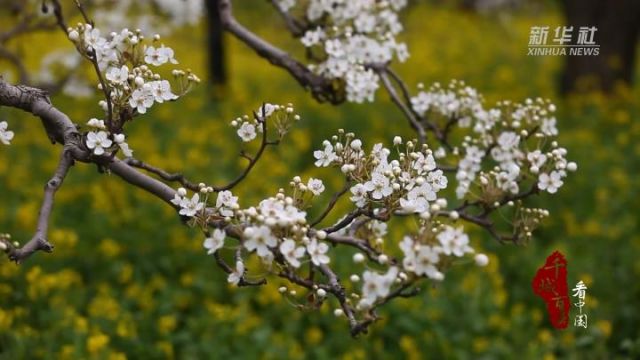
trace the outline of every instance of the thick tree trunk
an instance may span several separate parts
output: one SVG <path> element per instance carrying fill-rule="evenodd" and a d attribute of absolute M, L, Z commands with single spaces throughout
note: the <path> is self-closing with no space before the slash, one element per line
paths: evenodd
<path fill-rule="evenodd" d="M 207 16 L 207 31 L 208 53 L 208 67 L 209 83 L 217 87 L 226 84 L 227 78 L 225 59 L 225 52 L 222 21 L 221 23 L 219 8 L 219 0 L 206 0 Z"/>
<path fill-rule="evenodd" d="M 633 73 L 636 56 L 636 50 L 640 28 L 640 0 L 564 0 L 564 9 L 568 26 L 573 26 L 573 35 L 577 36 L 579 26 L 598 27 L 594 39 L 600 47 L 600 52 L 598 56 L 567 56 L 565 69 L 562 77 L 561 90 L 564 94 L 575 91 L 601 90 L 610 93 L 618 83 L 632 84 Z"/>

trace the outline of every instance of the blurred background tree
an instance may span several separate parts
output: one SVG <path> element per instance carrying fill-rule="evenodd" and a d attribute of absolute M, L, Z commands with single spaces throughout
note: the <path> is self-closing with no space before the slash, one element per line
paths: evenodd
<path fill-rule="evenodd" d="M 561 83 L 562 92 L 600 90 L 611 94 L 617 86 L 631 86 L 634 79 L 634 73 L 636 65 L 638 40 L 640 35 L 640 2 L 633 0 L 615 0 L 609 1 L 587 0 L 563 0 L 563 9 L 567 24 L 574 27 L 574 33 L 581 26 L 595 26 L 597 30 L 596 40 L 600 45 L 600 56 L 566 56 L 566 63 Z"/>
<path fill-rule="evenodd" d="M 223 88 L 228 81 L 227 76 L 226 56 L 224 37 L 224 32 L 220 18 L 219 7 L 219 0 L 205 0 L 207 16 L 206 15 L 208 51 L 208 76 L 209 82 L 214 88 L 214 93 L 220 92 L 215 87 Z"/>

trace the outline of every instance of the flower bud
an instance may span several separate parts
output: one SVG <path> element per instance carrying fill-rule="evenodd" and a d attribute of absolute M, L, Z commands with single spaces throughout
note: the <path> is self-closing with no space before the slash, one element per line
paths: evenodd
<path fill-rule="evenodd" d="M 75 30 L 73 30 L 68 33 L 68 35 L 69 39 L 73 42 L 75 42 L 79 40 L 79 33 Z"/>
<path fill-rule="evenodd" d="M 475 254 L 474 260 L 477 266 L 483 267 L 489 264 L 489 259 L 487 255 L 481 253 L 476 255 Z"/>

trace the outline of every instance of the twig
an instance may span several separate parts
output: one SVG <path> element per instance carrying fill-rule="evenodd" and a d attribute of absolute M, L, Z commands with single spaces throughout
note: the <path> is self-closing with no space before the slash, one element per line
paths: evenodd
<path fill-rule="evenodd" d="M 379 262 L 378 258 L 380 253 L 374 249 L 365 241 L 352 236 L 348 236 L 335 234 L 329 234 L 325 240 L 337 245 L 338 244 L 347 245 L 358 249 L 364 252 L 371 261 L 375 262 Z M 392 264 L 396 263 L 396 259 L 391 259 L 390 262 Z"/>
<path fill-rule="evenodd" d="M 62 12 L 62 7 L 59 1 L 60 0 L 52 0 L 52 2 L 54 10 L 54 15 L 57 21 L 57 24 L 66 35 L 68 27 L 64 19 L 64 16 Z"/>
<path fill-rule="evenodd" d="M 320 216 L 309 225 L 313 227 L 320 223 L 331 211 L 341 196 L 345 194 L 349 189 L 351 185 L 351 181 L 348 179 L 343 188 L 339 192 L 334 193 L 328 205 Z"/>
<path fill-rule="evenodd" d="M 419 144 L 424 144 L 426 140 L 426 133 L 424 128 L 422 124 L 417 119 L 412 111 L 407 104 L 403 103 L 398 94 L 396 90 L 393 86 L 390 81 L 387 73 L 386 68 L 378 68 L 377 71 L 382 81 L 383 85 L 387 92 L 390 96 L 394 104 L 403 112 L 405 116 L 409 121 L 412 128 L 417 132 Z"/>
<path fill-rule="evenodd" d="M 323 265 L 319 266 L 320 270 L 328 279 L 330 287 L 330 291 L 338 300 L 344 313 L 348 319 L 351 330 L 354 337 L 355 335 L 353 330 L 357 325 L 357 321 L 353 312 L 347 301 L 344 288 L 341 284 L 337 276 L 326 264 L 321 264 Z"/>
<path fill-rule="evenodd" d="M 103 76 L 98 63 L 96 49 L 92 47 L 90 51 L 88 51 L 88 55 L 87 59 L 92 63 L 94 70 L 97 76 L 107 104 L 107 119 L 106 123 L 107 127 L 110 131 L 114 131 L 113 122 L 113 109 L 110 92 L 111 92 Z"/>
<path fill-rule="evenodd" d="M 285 22 L 287 27 L 294 37 L 299 37 L 305 34 L 305 27 L 301 24 L 293 17 L 287 12 L 282 9 L 279 4 L 277 0 L 271 0 L 272 5 L 274 6 Z"/>
<path fill-rule="evenodd" d="M 262 127 L 262 138 L 260 147 L 257 152 L 253 157 L 246 156 L 246 154 L 242 153 L 249 161 L 249 163 L 245 169 L 237 178 L 226 185 L 218 187 L 213 187 L 216 192 L 228 190 L 233 188 L 239 183 L 247 176 L 258 161 L 262 155 L 264 151 L 268 145 L 274 145 L 278 142 L 272 142 L 268 141 L 268 134 L 267 121 L 266 117 L 264 113 L 264 105 L 263 107 L 263 116 L 261 117 L 262 121 L 259 121 Z"/>
<path fill-rule="evenodd" d="M 162 169 L 149 164 L 134 158 L 125 158 L 124 162 L 129 165 L 138 168 L 143 169 L 156 175 L 166 181 L 178 182 L 184 187 L 188 189 L 193 191 L 198 192 L 200 189 L 198 185 L 186 179 L 184 175 L 180 173 L 170 173 Z"/>
<path fill-rule="evenodd" d="M 48 242 L 47 238 L 49 221 L 54 203 L 54 197 L 56 192 L 61 186 L 68 171 L 74 162 L 70 152 L 63 150 L 56 170 L 52 178 L 46 184 L 44 190 L 44 198 L 40 210 L 35 234 L 30 241 L 20 248 L 12 248 L 8 255 L 11 260 L 17 263 L 22 263 L 27 258 L 35 252 L 41 250 L 41 251 L 50 252 L 53 250 L 53 245 Z"/>
<path fill-rule="evenodd" d="M 13 64 L 17 70 L 18 74 L 19 82 L 25 84 L 30 84 L 30 78 L 26 68 L 24 64 L 18 56 L 4 47 L 5 46 L 0 45 L 0 58 L 4 58 Z"/>
<path fill-rule="evenodd" d="M 233 15 L 231 1 L 229 0 L 219 0 L 219 10 L 222 23 L 225 29 L 245 44 L 251 48 L 260 56 L 268 60 L 274 65 L 288 71 L 305 89 L 309 89 L 318 101 L 328 101 L 334 104 L 339 104 L 345 100 L 344 95 L 340 94 L 333 89 L 330 81 L 321 76 L 315 74 L 304 65 L 290 56 L 289 54 L 267 42 L 237 22 Z"/>
<path fill-rule="evenodd" d="M 341 220 L 337 223 L 332 226 L 323 229 L 323 231 L 327 232 L 329 234 L 340 230 L 347 226 L 355 219 L 359 216 L 364 214 L 365 213 L 362 209 L 358 209 L 353 211 L 348 214 Z"/>

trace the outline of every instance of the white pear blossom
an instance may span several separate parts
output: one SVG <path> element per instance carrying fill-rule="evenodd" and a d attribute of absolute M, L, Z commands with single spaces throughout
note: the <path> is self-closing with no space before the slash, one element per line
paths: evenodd
<path fill-rule="evenodd" d="M 267 118 L 271 116 L 274 112 L 276 110 L 276 106 L 272 104 L 268 103 L 264 103 L 257 111 L 258 116 Z"/>
<path fill-rule="evenodd" d="M 539 169 L 540 168 L 544 165 L 548 157 L 539 150 L 535 150 L 527 154 L 527 158 L 531 164 L 531 166 L 533 166 Z"/>
<path fill-rule="evenodd" d="M 382 174 L 378 173 L 373 173 L 371 180 L 365 183 L 364 186 L 367 190 L 367 191 L 371 192 L 371 197 L 374 199 L 379 200 L 388 196 L 393 192 L 393 189 L 388 178 Z"/>
<path fill-rule="evenodd" d="M 125 141 L 125 135 L 123 134 L 117 134 L 115 135 L 114 136 L 114 140 L 116 143 L 120 148 L 125 156 L 126 157 L 131 157 L 133 156 L 133 152 L 129 147 L 129 146 Z"/>
<path fill-rule="evenodd" d="M 325 189 L 323 182 L 319 179 L 310 178 L 308 182 L 307 187 L 315 196 L 320 195 Z"/>
<path fill-rule="evenodd" d="M 314 151 L 314 157 L 318 160 L 314 163 L 316 167 L 326 167 L 330 165 L 333 161 L 337 159 L 337 155 L 335 153 L 332 144 L 327 144 L 323 150 L 318 150 Z"/>
<path fill-rule="evenodd" d="M 1 121 L 0 124 L 0 142 L 1 142 L 6 145 L 10 145 L 10 141 L 12 140 L 14 136 L 14 132 L 8 130 L 8 123 L 5 121 Z"/>
<path fill-rule="evenodd" d="M 84 32 L 84 43 L 89 46 L 93 47 L 94 49 L 99 47 L 104 44 L 107 40 L 100 36 L 100 30 L 96 28 L 91 29 L 93 28 L 88 27 L 88 28 L 89 29 Z"/>
<path fill-rule="evenodd" d="M 145 52 L 145 56 L 144 61 L 148 64 L 156 66 L 160 66 L 168 62 L 175 64 L 178 62 L 174 58 L 174 54 L 173 49 L 163 46 L 156 48 L 152 46 L 146 47 Z"/>
<path fill-rule="evenodd" d="M 200 202 L 200 198 L 198 193 L 195 193 L 191 199 L 184 197 L 180 199 L 179 205 L 181 209 L 179 210 L 179 214 L 184 216 L 191 217 L 195 216 L 197 213 L 203 209 L 205 205 L 204 202 Z M 171 201 L 175 204 L 175 198 Z"/>
<path fill-rule="evenodd" d="M 132 108 L 136 109 L 138 113 L 142 114 L 146 113 L 147 109 L 151 107 L 154 101 L 154 97 L 149 90 L 142 88 L 134 90 L 130 97 L 129 104 Z"/>
<path fill-rule="evenodd" d="M 232 211 L 238 207 L 238 197 L 233 195 L 231 191 L 226 190 L 218 193 L 216 203 L 216 207 L 221 215 L 227 217 L 231 217 L 235 213 Z"/>
<path fill-rule="evenodd" d="M 398 274 L 398 268 L 394 266 L 389 268 L 386 274 L 382 275 L 368 270 L 364 272 L 362 277 L 363 281 L 362 294 L 362 299 L 359 304 L 362 307 L 367 308 L 373 305 L 376 300 L 383 298 L 389 295 L 391 287 Z"/>
<path fill-rule="evenodd" d="M 106 75 L 106 79 L 116 84 L 126 84 L 128 80 L 129 73 L 129 69 L 126 65 L 122 65 L 121 69 L 116 67 L 111 67 L 107 70 Z"/>
<path fill-rule="evenodd" d="M 538 180 L 538 188 L 541 190 L 546 190 L 547 192 L 552 194 L 557 192 L 557 191 L 563 184 L 562 178 L 566 175 L 564 171 L 553 171 L 549 174 L 545 173 L 541 173 Z"/>
<path fill-rule="evenodd" d="M 244 275 L 245 270 L 244 263 L 241 261 L 237 261 L 236 264 L 235 269 L 229 274 L 227 279 L 230 284 L 238 285 L 240 281 Z"/>
<path fill-rule="evenodd" d="M 432 279 L 437 279 L 442 276 L 441 272 L 436 267 L 439 261 L 439 254 L 436 248 L 426 245 L 421 245 L 415 256 L 415 273 L 418 275 L 423 275 L 428 277 Z"/>
<path fill-rule="evenodd" d="M 407 193 L 406 198 L 400 198 L 400 204 L 405 211 L 419 213 L 427 211 L 429 208 L 429 202 L 436 200 L 436 193 L 430 183 L 425 182 L 421 185 L 413 188 Z"/>
<path fill-rule="evenodd" d="M 448 255 L 453 255 L 461 258 L 465 253 L 470 253 L 474 251 L 469 245 L 469 236 L 463 231 L 462 227 L 455 228 L 451 226 L 445 226 L 445 229 L 436 236 L 440 243 L 440 249 L 443 254 Z"/>
<path fill-rule="evenodd" d="M 366 187 L 362 184 L 357 184 L 350 188 L 351 193 L 354 195 L 350 197 L 351 201 L 357 206 L 361 208 L 362 207 L 366 204 L 368 191 Z"/>
<path fill-rule="evenodd" d="M 271 232 L 270 228 L 264 225 L 254 227 L 245 228 L 244 235 L 245 238 L 243 244 L 246 249 L 250 251 L 256 251 L 259 257 L 264 257 L 271 254 L 270 248 L 273 248 L 277 246 L 277 240 Z"/>
<path fill-rule="evenodd" d="M 324 38 L 325 40 L 326 35 L 323 29 L 319 27 L 314 30 L 310 30 L 305 33 L 303 37 L 300 38 L 300 40 L 305 47 L 311 47 L 320 44 L 320 43 Z"/>
<path fill-rule="evenodd" d="M 327 264 L 330 262 L 330 258 L 325 254 L 328 250 L 328 244 L 321 242 L 319 243 L 316 239 L 312 239 L 306 247 L 309 254 L 314 265 L 319 266 L 323 264 Z"/>
<path fill-rule="evenodd" d="M 86 142 L 87 147 L 92 150 L 95 155 L 102 155 L 105 153 L 105 149 L 107 149 L 112 146 L 112 140 L 108 139 L 108 135 L 105 131 L 101 131 L 95 132 L 92 131 L 87 133 Z"/>
<path fill-rule="evenodd" d="M 237 131 L 238 136 L 245 142 L 248 142 L 256 138 L 257 134 L 256 133 L 256 126 L 248 122 L 244 122 Z"/>
<path fill-rule="evenodd" d="M 203 245 L 209 255 L 214 253 L 218 250 L 224 246 L 224 241 L 226 234 L 224 230 L 218 229 L 214 229 L 210 236 L 205 239 Z"/>
<path fill-rule="evenodd" d="M 178 96 L 172 93 L 170 83 L 166 80 L 161 80 L 159 81 L 153 81 L 148 84 L 151 86 L 151 94 L 154 98 L 155 102 L 162 103 L 166 101 L 174 100 L 178 98 Z"/>
<path fill-rule="evenodd" d="M 306 251 L 304 247 L 300 247 L 296 246 L 296 242 L 291 239 L 286 239 L 280 244 L 279 249 L 280 251 L 290 265 L 297 269 L 301 264 L 299 259 L 305 255 Z"/>

